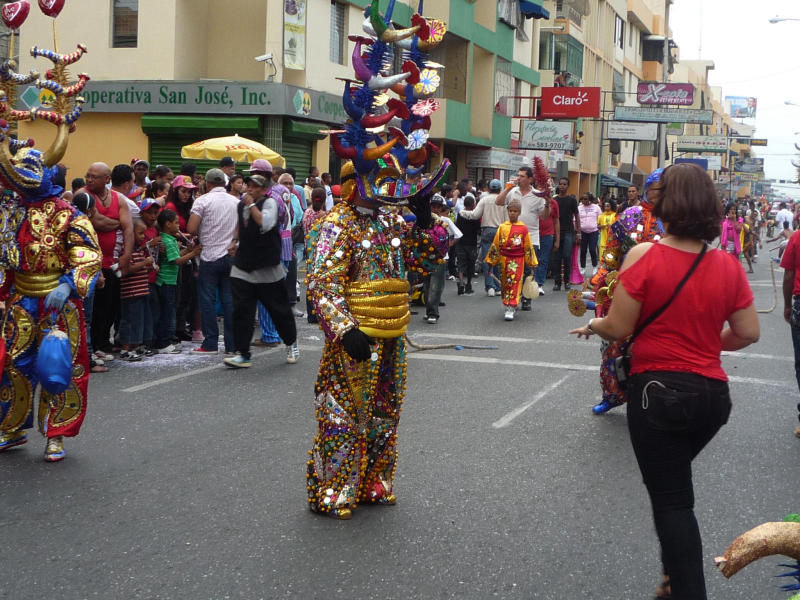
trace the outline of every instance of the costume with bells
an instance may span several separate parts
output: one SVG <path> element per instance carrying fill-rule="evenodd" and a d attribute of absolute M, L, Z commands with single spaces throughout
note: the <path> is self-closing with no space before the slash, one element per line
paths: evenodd
<path fill-rule="evenodd" d="M 309 235 L 314 248 L 307 279 L 308 294 L 326 339 L 315 389 L 315 404 L 318 429 L 307 465 L 308 500 L 311 510 L 346 520 L 359 502 L 395 504 L 393 485 L 397 453 L 397 428 L 406 385 L 405 331 L 410 320 L 408 272 L 416 271 L 424 274 L 443 259 L 438 249 L 447 233 L 436 224 L 430 209 L 430 197 L 449 164 L 445 161 L 437 172 L 411 190 L 404 180 L 405 174 L 419 172 L 429 156 L 427 138 L 433 104 L 420 105 L 420 99 L 435 92 L 438 75 L 426 66 L 424 50 L 441 40 L 444 24 L 414 15 L 411 29 L 399 31 L 391 27 L 392 0 L 382 18 L 376 0 L 365 11 L 364 31 L 373 37 L 356 39 L 353 64 L 362 86 L 351 93 L 350 82 L 346 82 L 343 101 L 350 119 L 343 134 L 331 134 L 336 153 L 347 160 L 342 169 L 342 201 L 325 217 L 317 221 Z M 380 74 L 392 52 L 390 41 L 398 52 L 405 47 L 403 74 L 388 77 Z M 401 207 L 406 206 L 417 216 L 414 225 L 404 221 Z M 373 128 L 390 125 L 386 142 Z M 390 88 L 403 98 L 386 101 L 384 91 Z M 428 70 L 424 85 L 419 73 Z"/>
<path fill-rule="evenodd" d="M 86 412 L 89 365 L 82 301 L 92 290 L 101 267 L 101 253 L 95 232 L 88 218 L 59 197 L 63 190 L 52 182 L 57 171 L 52 167 L 65 155 L 68 137 L 79 115 L 83 99 L 78 96 L 89 77 L 81 73 L 77 83 L 68 87 L 66 66 L 77 61 L 86 49 L 81 44 L 77 52 L 65 55 L 34 47 L 31 52 L 34 57 L 42 56 L 53 62 L 54 67 L 47 71 L 46 80 L 39 80 L 35 71 L 26 77 L 16 74 L 14 61 L 7 60 L 0 64 L 0 88 L 5 93 L 0 105 L 0 181 L 16 195 L 0 204 L 0 278 L 0 297 L 6 307 L 2 323 L 5 351 L 0 389 L 0 452 L 27 442 L 25 430 L 33 426 L 33 398 L 38 384 L 48 379 L 48 366 L 37 360 L 43 337 L 56 328 L 68 336 L 72 367 L 71 380 L 65 377 L 60 394 L 40 388 L 38 426 L 47 439 L 45 460 L 57 461 L 64 457 L 63 437 L 77 436 Z M 36 119 L 45 119 L 57 126 L 57 136 L 49 149 L 43 152 L 33 148 L 33 141 L 17 142 L 9 137 L 9 122 Z M 16 85 L 30 83 L 55 93 L 52 111 L 13 111 Z"/>
<path fill-rule="evenodd" d="M 641 205 L 627 208 L 611 226 L 606 246 L 597 271 L 590 281 L 588 291 L 571 290 L 568 295 L 569 310 L 573 315 L 582 317 L 587 309 L 595 311 L 595 317 L 606 317 L 610 308 L 618 278 L 618 271 L 628 250 L 640 243 L 658 241 L 664 234 L 662 225 L 652 214 L 652 207 L 647 200 L 647 191 L 650 185 L 660 179 L 663 169 L 658 169 L 647 177 Z M 600 376 L 602 392 L 602 400 L 593 407 L 593 414 L 600 415 L 625 403 L 625 393 L 620 388 L 616 377 L 615 362 L 627 340 L 610 342 L 603 340 L 601 344 L 601 365 Z"/>

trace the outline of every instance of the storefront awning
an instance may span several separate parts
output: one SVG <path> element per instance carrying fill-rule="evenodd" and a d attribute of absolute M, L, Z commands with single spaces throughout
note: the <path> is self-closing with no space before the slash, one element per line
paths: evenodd
<path fill-rule="evenodd" d="M 621 188 L 622 187 L 626 188 L 632 185 L 632 183 L 621 178 L 614 176 L 603 174 L 601 174 L 600 179 L 600 185 L 603 187 Z"/>
<path fill-rule="evenodd" d="M 538 4 L 530 0 L 519 0 L 520 8 L 523 16 L 527 18 L 542 19 L 550 19 L 550 12 Z"/>

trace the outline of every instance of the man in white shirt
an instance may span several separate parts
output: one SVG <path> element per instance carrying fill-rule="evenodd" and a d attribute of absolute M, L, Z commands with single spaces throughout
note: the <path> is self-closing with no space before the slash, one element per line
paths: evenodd
<path fill-rule="evenodd" d="M 205 177 L 207 193 L 195 199 L 187 226 L 188 233 L 198 235 L 202 248 L 197 280 L 198 302 L 201 315 L 201 322 L 204 339 L 200 347 L 193 349 L 198 353 L 217 353 L 219 334 L 216 311 L 216 298 L 218 292 L 224 313 L 224 340 L 226 353 L 234 353 L 233 320 L 233 304 L 230 277 L 238 225 L 237 207 L 239 200 L 234 196 L 227 193 L 225 186 L 225 173 L 220 169 L 210 169 Z"/>
<path fill-rule="evenodd" d="M 493 179 L 489 184 L 489 193 L 483 195 L 474 210 L 461 210 L 460 216 L 467 219 L 481 220 L 480 254 L 479 256 L 485 280 L 485 290 L 489 296 L 496 296 L 500 290 L 499 279 L 499 270 L 497 266 L 491 268 L 484 260 L 492 243 L 498 227 L 508 219 L 505 203 L 498 205 L 496 201 L 498 193 L 502 190 L 502 183 L 497 179 Z"/>
<path fill-rule="evenodd" d="M 793 225 L 794 215 L 791 210 L 788 209 L 785 202 L 781 202 L 779 206 L 779 210 L 774 220 L 777 231 L 783 231 L 784 228 L 782 224 L 784 222 L 788 223 L 788 228 L 791 232 L 793 229 Z"/>
<path fill-rule="evenodd" d="M 506 206 L 513 198 L 521 203 L 521 212 L 519 220 L 527 226 L 532 244 L 538 256 L 540 250 L 539 227 L 539 219 L 546 219 L 550 217 L 550 211 L 549 200 L 536 195 L 533 186 L 533 170 L 529 167 L 523 167 L 519 169 L 517 178 L 511 181 L 517 185 L 510 188 L 508 187 L 499 194 L 495 200 L 496 204 Z M 531 311 L 531 300 L 523 297 L 521 310 L 526 311 Z M 525 276 L 533 272 L 532 268 L 525 266 Z"/>

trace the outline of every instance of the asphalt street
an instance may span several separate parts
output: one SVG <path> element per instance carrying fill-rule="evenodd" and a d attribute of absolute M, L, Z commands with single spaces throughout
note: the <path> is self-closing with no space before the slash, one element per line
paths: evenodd
<path fill-rule="evenodd" d="M 311 514 L 306 504 L 305 463 L 315 429 L 312 395 L 322 342 L 320 330 L 298 319 L 301 356 L 297 365 L 286 365 L 284 349 L 259 351 L 250 370 L 231 371 L 221 367 L 221 356 L 160 356 L 133 364 L 112 363 L 110 372 L 91 379 L 89 412 L 80 436 L 66 441 L 67 458 L 57 465 L 42 462 L 43 441 L 35 434 L 27 445 L 0 456 L 0 598 L 15 599 L 329 599 L 649 599 L 660 578 L 658 551 L 648 500 L 629 444 L 624 408 L 597 418 L 589 409 L 599 398 L 599 342 L 571 339 L 566 331 L 584 321 L 568 314 L 564 292 L 548 293 L 512 323 L 503 322 L 500 298 L 457 297 L 455 283 L 447 283 L 439 324 L 422 323 L 423 309 L 409 328 L 413 339 L 426 344 L 457 343 L 498 347 L 484 350 L 434 350 L 410 354 L 407 398 L 400 427 L 396 507 L 360 507 L 346 523 Z M 800 441 L 794 437 L 798 391 L 794 380 L 791 339 L 779 308 L 761 316 L 762 338 L 757 345 L 724 358 L 735 401 L 730 421 L 694 463 L 697 514 L 702 532 L 710 599 L 786 598 L 778 588 L 781 558 L 767 558 L 725 581 L 712 564 L 736 536 L 754 526 L 799 511 Z M 774 303 L 769 264 L 764 251 L 751 281 L 759 309 Z"/>

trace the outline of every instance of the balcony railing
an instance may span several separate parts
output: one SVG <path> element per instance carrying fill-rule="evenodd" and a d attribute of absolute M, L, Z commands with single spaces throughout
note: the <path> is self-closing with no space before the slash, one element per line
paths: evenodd
<path fill-rule="evenodd" d="M 582 25 L 582 14 L 571 5 L 561 0 L 557 0 L 556 5 L 556 19 L 567 19 L 574 23 L 581 28 Z"/>

